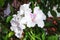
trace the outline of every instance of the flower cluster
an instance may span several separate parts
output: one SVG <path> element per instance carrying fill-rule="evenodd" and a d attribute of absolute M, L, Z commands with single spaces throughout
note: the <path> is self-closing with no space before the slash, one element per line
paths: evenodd
<path fill-rule="evenodd" d="M 43 10 L 40 10 L 38 6 L 35 6 L 33 13 L 32 12 L 31 8 L 29 8 L 29 7 L 31 3 L 27 3 L 29 4 L 24 4 L 20 6 L 20 10 L 16 12 L 19 14 L 14 14 L 12 20 L 11 21 L 11 25 L 10 29 L 15 32 L 15 36 L 19 37 L 17 38 L 22 38 L 23 37 L 22 32 L 23 34 L 23 29 L 25 29 L 27 27 L 32 28 L 30 27 L 35 27 L 36 23 L 38 26 L 39 27 L 43 28 L 44 26 L 44 21 L 42 20 L 46 20 L 46 16 L 45 15 L 42 11 Z M 26 25 L 27 25 L 27 26 L 26 27 Z"/>

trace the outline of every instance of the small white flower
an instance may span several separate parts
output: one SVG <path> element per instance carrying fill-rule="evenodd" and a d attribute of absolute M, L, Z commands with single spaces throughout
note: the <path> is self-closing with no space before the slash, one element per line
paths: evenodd
<path fill-rule="evenodd" d="M 50 11 L 48 11 L 48 17 L 54 17 L 52 16 Z"/>

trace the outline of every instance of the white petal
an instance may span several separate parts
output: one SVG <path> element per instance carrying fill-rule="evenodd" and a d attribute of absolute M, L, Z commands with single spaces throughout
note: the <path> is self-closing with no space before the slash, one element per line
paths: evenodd
<path fill-rule="evenodd" d="M 18 26 L 11 26 L 10 29 L 16 33 L 19 31 L 17 27 Z"/>
<path fill-rule="evenodd" d="M 31 3 L 27 3 L 29 4 L 25 4 L 21 5 L 20 10 L 27 11 L 27 13 L 30 8 L 29 7 Z"/>
<path fill-rule="evenodd" d="M 46 20 L 46 16 L 42 11 L 42 19 L 45 20 Z"/>
<path fill-rule="evenodd" d="M 36 14 L 38 19 L 45 20 L 46 20 L 46 16 L 45 15 L 42 11 L 42 10 L 39 9 L 39 7 L 35 7 L 34 10 L 34 14 Z"/>
<path fill-rule="evenodd" d="M 39 13 L 39 7 L 35 7 L 34 9 L 34 13 L 37 13 L 35 14 Z"/>
<path fill-rule="evenodd" d="M 16 17 L 18 15 L 14 14 L 13 17 Z"/>
<path fill-rule="evenodd" d="M 21 24 L 19 26 L 21 29 L 25 29 L 26 28 L 25 25 Z"/>
<path fill-rule="evenodd" d="M 19 33 L 15 33 L 15 36 L 18 38 L 20 38 L 21 35 Z"/>
<path fill-rule="evenodd" d="M 25 14 L 23 12 L 25 11 L 21 10 L 16 12 L 20 15 L 21 15 Z"/>
<path fill-rule="evenodd" d="M 12 21 L 10 22 L 12 26 L 17 26 L 17 24 L 14 20 L 10 20 Z"/>
<path fill-rule="evenodd" d="M 23 17 L 20 22 L 20 23 L 25 24 L 26 24 L 26 20 L 27 21 L 25 17 Z"/>
<path fill-rule="evenodd" d="M 29 27 L 34 27 L 35 25 L 35 23 L 33 22 L 31 17 L 30 14 L 26 14 L 25 17 L 26 15 L 26 20 L 28 28 Z"/>
<path fill-rule="evenodd" d="M 17 37 L 18 38 L 22 38 L 23 37 L 22 32 L 23 34 L 23 31 L 19 31 L 21 32 L 15 33 L 16 38 Z"/>
<path fill-rule="evenodd" d="M 31 28 L 29 27 L 34 27 L 35 25 L 35 23 L 34 22 L 30 22 L 30 20 L 27 24 L 27 27 Z"/>
<path fill-rule="evenodd" d="M 44 28 L 42 27 L 44 27 L 44 23 L 43 20 L 39 20 L 37 21 L 38 27 Z"/>
<path fill-rule="evenodd" d="M 23 30 L 19 30 L 18 32 L 15 32 L 15 36 L 19 38 L 22 38 L 23 37 L 22 32 L 23 34 Z"/>

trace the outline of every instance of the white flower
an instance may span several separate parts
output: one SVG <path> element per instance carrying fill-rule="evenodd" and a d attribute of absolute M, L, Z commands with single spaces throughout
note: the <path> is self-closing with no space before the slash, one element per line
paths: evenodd
<path fill-rule="evenodd" d="M 29 7 L 30 3 L 28 4 L 21 5 L 20 9 L 17 13 L 19 14 L 15 15 L 17 14 L 13 15 L 13 17 L 10 23 L 11 23 L 11 28 L 10 29 L 15 32 L 15 36 L 17 36 L 19 38 L 23 37 L 22 36 L 23 29 L 25 29 L 25 25 L 23 23 L 26 21 L 21 19 L 25 18 L 24 17 L 24 15 L 31 12 L 31 9 Z M 25 24 L 26 24 L 26 23 L 25 22 Z"/>
<path fill-rule="evenodd" d="M 13 17 L 10 23 L 11 23 L 11 25 L 10 29 L 15 32 L 15 36 L 17 36 L 19 38 L 23 37 L 22 32 L 23 34 L 23 29 L 25 29 L 25 25 L 20 22 L 22 17 L 21 16 L 17 14 L 18 15 L 14 14 L 16 15 L 13 15 Z"/>
<path fill-rule="evenodd" d="M 34 10 L 33 14 L 31 8 L 29 8 L 30 3 L 28 4 L 21 5 L 20 10 L 19 10 L 17 15 L 15 15 L 17 14 L 13 15 L 13 17 L 10 23 L 11 23 L 11 25 L 10 29 L 15 32 L 15 36 L 17 36 L 19 38 L 23 37 L 22 32 L 23 34 L 23 29 L 27 28 L 24 26 L 27 25 L 27 27 L 30 27 L 28 28 L 33 27 L 37 24 L 39 28 L 40 27 L 43 28 L 44 26 L 44 21 L 42 20 L 46 20 L 46 17 L 42 11 L 42 10 L 39 9 L 39 7 L 35 7 Z"/>
<path fill-rule="evenodd" d="M 33 27 L 37 24 L 39 27 L 43 28 L 44 24 L 43 20 L 47 19 L 46 18 L 46 17 L 43 13 L 39 8 L 40 7 L 35 7 L 34 9 L 34 13 L 32 14 L 33 13 L 29 13 L 25 14 L 25 16 L 22 20 L 25 20 L 23 22 L 27 24 L 27 27 Z M 21 21 L 21 22 L 22 22 L 23 21 Z"/>
<path fill-rule="evenodd" d="M 16 12 L 19 13 L 21 16 L 23 14 L 32 12 L 32 11 L 29 7 L 31 3 L 27 3 L 29 4 L 24 4 L 20 6 L 20 10 Z"/>

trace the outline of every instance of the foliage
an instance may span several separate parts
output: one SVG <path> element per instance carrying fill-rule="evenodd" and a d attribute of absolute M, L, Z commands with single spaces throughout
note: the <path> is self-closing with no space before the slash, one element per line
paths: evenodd
<path fill-rule="evenodd" d="M 33 10 L 34 7 L 34 3 L 37 2 L 37 6 L 39 6 L 41 10 L 44 12 L 45 15 L 47 16 L 47 19 L 43 21 L 45 21 L 45 27 L 44 28 L 40 28 L 38 27 L 36 28 L 35 26 L 34 28 L 28 28 L 24 30 L 25 33 L 24 33 L 24 38 L 22 38 L 23 40 L 58 40 L 59 39 L 59 36 L 58 35 L 60 35 L 60 18 L 57 18 L 57 15 L 56 12 L 54 10 L 52 10 L 54 6 L 58 5 L 57 10 L 60 13 L 60 0 L 29 0 L 32 4 L 31 4 L 31 8 Z M 15 37 L 14 32 L 11 31 L 10 29 L 10 26 L 11 26 L 10 21 L 12 19 L 12 16 L 13 14 L 17 14 L 17 10 L 19 10 L 19 7 L 16 8 L 15 4 L 13 8 L 12 3 L 14 2 L 12 0 L 11 1 L 10 0 L 8 1 L 8 0 L 0 0 L 0 40 L 21 40 Z M 11 13 L 8 16 L 4 17 L 4 12 L 3 11 L 4 11 L 4 9 L 6 9 L 7 6 L 6 6 L 8 2 L 11 6 L 10 5 Z M 53 16 L 53 18 L 48 18 L 48 15 L 47 14 L 49 10 Z M 20 3 L 19 6 L 20 6 L 20 4 L 23 4 L 23 1 L 22 0 L 18 0 L 18 1 L 16 0 L 17 2 L 19 1 Z M 57 26 L 56 23 L 53 23 L 55 21 L 57 22 Z M 46 31 L 48 35 L 46 35 Z M 44 30 L 44 29 L 47 29 L 47 30 Z M 48 20 L 48 19 L 50 19 Z M 28 31 L 26 32 L 26 31 Z M 14 0 L 15 1 L 15 0 Z M 25 1 L 26 1 L 26 0 Z M 6 4 L 5 3 L 6 3 Z M 52 29 L 53 28 L 53 29 Z M 12 38 L 12 39 L 11 39 Z"/>

